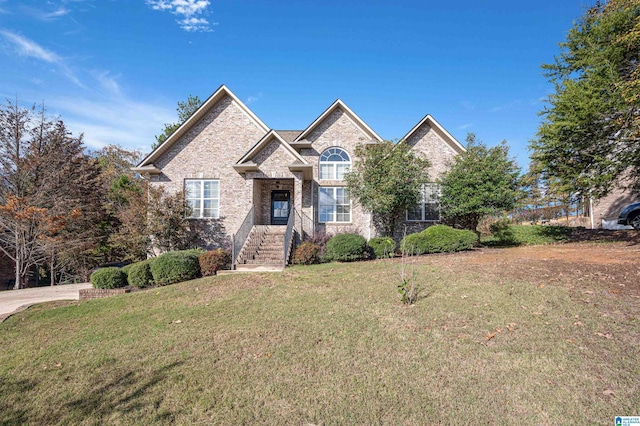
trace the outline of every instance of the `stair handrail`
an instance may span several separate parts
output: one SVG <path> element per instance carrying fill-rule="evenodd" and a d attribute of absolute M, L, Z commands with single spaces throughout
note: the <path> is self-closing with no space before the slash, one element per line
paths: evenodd
<path fill-rule="evenodd" d="M 240 252 L 249 235 L 254 224 L 254 206 L 252 205 L 241 225 L 236 233 L 232 235 L 232 269 L 236 270 L 236 263 L 240 254 Z"/>
<path fill-rule="evenodd" d="M 292 236 L 293 238 L 295 219 L 296 213 L 296 209 L 292 208 L 289 213 L 289 217 L 288 218 L 286 231 L 284 237 L 284 246 L 283 263 L 283 267 L 287 267 L 290 252 L 291 244 Z"/>

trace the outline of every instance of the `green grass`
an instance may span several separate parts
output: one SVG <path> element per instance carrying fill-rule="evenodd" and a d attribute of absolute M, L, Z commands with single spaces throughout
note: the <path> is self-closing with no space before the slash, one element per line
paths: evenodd
<path fill-rule="evenodd" d="M 395 287 L 399 278 L 399 263 L 393 260 L 290 268 L 280 274 L 218 276 L 91 302 L 40 305 L 13 316 L 0 325 L 0 424 L 164 424 L 509 424 L 612 424 L 614 416 L 640 414 L 640 352 L 637 348 L 640 331 L 636 298 L 622 303 L 612 296 L 595 297 L 606 289 L 592 287 L 592 297 L 561 283 L 539 287 L 539 276 L 525 281 L 462 266 L 454 255 L 421 258 L 415 270 L 422 293 L 417 303 L 409 308 L 399 303 Z M 574 284 L 570 270 L 563 279 Z M 602 394 L 612 388 L 615 397 Z M 614 336 L 610 340 L 595 333 Z"/>
<path fill-rule="evenodd" d="M 573 233 L 573 228 L 561 226 L 523 225 L 511 225 L 500 236 L 492 235 L 481 238 L 481 243 L 487 246 L 500 247 L 511 246 L 548 244 L 568 241 Z"/>

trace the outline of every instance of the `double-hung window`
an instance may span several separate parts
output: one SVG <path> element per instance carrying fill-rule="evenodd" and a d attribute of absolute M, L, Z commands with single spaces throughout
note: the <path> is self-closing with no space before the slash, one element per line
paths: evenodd
<path fill-rule="evenodd" d="M 321 223 L 344 222 L 351 222 L 351 205 L 347 189 L 346 187 L 319 187 L 319 220 Z"/>
<path fill-rule="evenodd" d="M 427 183 L 422 187 L 421 194 L 421 200 L 417 205 L 407 211 L 407 221 L 421 221 L 434 222 L 440 220 L 440 186 L 435 183 Z"/>
<path fill-rule="evenodd" d="M 342 180 L 345 174 L 349 169 L 351 162 L 350 158 L 346 151 L 337 147 L 327 148 L 321 155 L 319 163 L 319 179 L 324 180 Z"/>
<path fill-rule="evenodd" d="M 201 179 L 185 179 L 185 193 L 186 199 L 191 209 L 191 218 L 219 218 L 219 205 L 220 203 L 219 180 Z"/>

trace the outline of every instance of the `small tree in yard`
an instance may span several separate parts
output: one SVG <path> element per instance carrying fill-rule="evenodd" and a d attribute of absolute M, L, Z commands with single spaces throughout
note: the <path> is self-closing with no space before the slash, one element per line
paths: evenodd
<path fill-rule="evenodd" d="M 519 189 L 519 169 L 514 160 L 509 158 L 508 147 L 504 141 L 499 146 L 488 148 L 481 142 L 476 142 L 474 133 L 467 136 L 467 151 L 455 157 L 450 169 L 440 180 L 442 188 L 441 203 L 443 215 L 446 221 L 454 225 L 477 232 L 477 225 L 483 217 L 503 211 L 512 210 L 516 205 L 521 193 Z"/>
<path fill-rule="evenodd" d="M 382 230 L 385 236 L 393 236 L 397 225 L 403 218 L 407 209 L 419 203 L 422 185 L 429 181 L 428 171 L 429 163 L 426 159 L 420 158 L 413 153 L 410 146 L 402 141 L 397 144 L 388 141 L 370 145 L 357 145 L 355 153 L 359 159 L 345 177 L 350 196 L 354 198 L 364 209 L 372 213 L 374 221 L 377 227 Z"/>

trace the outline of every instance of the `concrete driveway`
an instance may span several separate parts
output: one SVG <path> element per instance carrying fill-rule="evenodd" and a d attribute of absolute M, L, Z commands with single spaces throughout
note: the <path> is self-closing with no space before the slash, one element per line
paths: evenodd
<path fill-rule="evenodd" d="M 79 300 L 79 290 L 93 287 L 89 283 L 84 283 L 80 284 L 71 284 L 55 286 L 31 288 L 25 289 L 0 291 L 0 323 L 13 313 L 26 308 L 34 304 L 51 301 L 60 300 Z"/>

